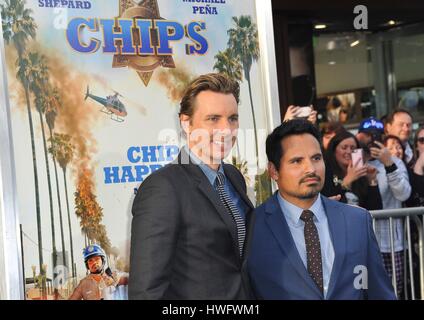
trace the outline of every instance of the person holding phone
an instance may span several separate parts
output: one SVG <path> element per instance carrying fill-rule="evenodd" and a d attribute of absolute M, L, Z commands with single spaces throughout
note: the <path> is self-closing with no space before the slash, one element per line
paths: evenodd
<path fill-rule="evenodd" d="M 408 169 L 409 177 L 411 188 L 411 194 L 409 198 L 405 203 L 406 207 L 420 207 L 424 206 L 424 129 L 424 125 L 421 125 L 416 131 L 413 142 L 413 160 L 411 161 L 411 165 Z M 419 282 L 420 278 L 419 240 L 420 236 L 416 224 L 411 224 L 411 239 L 413 248 L 412 252 L 414 279 L 416 297 L 420 297 L 421 293 L 419 292 L 420 284 Z"/>
<path fill-rule="evenodd" d="M 404 203 L 408 207 L 420 207 L 424 206 L 424 130 L 424 125 L 420 125 L 415 134 L 413 144 L 414 157 L 411 166 L 408 170 L 411 187 L 411 194 L 409 199 Z M 415 250 L 412 250 L 414 277 L 416 291 L 420 288 L 419 279 L 420 266 L 419 259 L 419 233 L 417 228 L 413 223 L 411 226 L 411 239 Z M 419 297 L 421 293 L 416 292 L 416 296 Z"/>
<path fill-rule="evenodd" d="M 407 204 L 408 207 L 415 207 L 424 206 L 424 148 L 424 125 L 421 125 L 416 132 L 413 145 L 414 151 L 414 157 L 410 173 L 410 179 L 412 190 L 410 199 L 408 199 Z"/>
<path fill-rule="evenodd" d="M 369 146 L 370 154 L 372 158 L 368 163 L 377 169 L 377 179 L 383 206 L 383 209 L 393 209 L 402 208 L 402 204 L 410 197 L 411 191 L 411 187 L 407 169 L 403 161 L 392 155 L 382 142 L 375 140 Z M 393 219 L 394 231 L 394 247 L 395 271 L 392 270 L 392 264 L 390 228 L 390 221 L 387 219 L 382 219 L 376 220 L 375 227 L 375 232 L 382 254 L 385 267 L 388 274 L 392 277 L 394 272 L 396 275 L 396 287 L 398 297 L 402 297 L 403 293 L 404 279 L 404 251 L 404 233 L 403 218 Z"/>
<path fill-rule="evenodd" d="M 384 133 L 384 126 L 383 122 L 373 117 L 368 117 L 370 118 L 363 119 L 360 124 L 358 128 L 358 132 L 355 136 L 361 145 L 367 148 L 374 145 L 374 142 L 377 141 L 382 142 L 382 136 Z M 367 154 L 370 151 L 367 149 Z"/>
<path fill-rule="evenodd" d="M 404 162 L 406 166 L 405 152 L 405 149 L 400 139 L 396 136 L 390 135 L 388 135 L 384 137 L 383 142 L 384 146 L 388 149 L 392 156 L 396 157 Z"/>
<path fill-rule="evenodd" d="M 335 135 L 330 142 L 326 154 L 326 180 L 322 193 L 327 196 L 332 196 L 338 193 L 342 195 L 341 201 L 353 205 L 358 205 L 368 210 L 375 210 L 382 209 L 382 202 L 378 187 L 376 170 L 373 166 L 369 165 L 364 162 L 362 149 L 359 149 L 359 144 L 354 135 L 347 131 L 343 131 Z"/>

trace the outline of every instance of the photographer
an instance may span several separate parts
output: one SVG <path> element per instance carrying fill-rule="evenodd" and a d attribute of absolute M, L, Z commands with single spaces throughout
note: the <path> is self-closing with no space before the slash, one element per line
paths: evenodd
<path fill-rule="evenodd" d="M 375 168 L 363 162 L 362 156 L 357 159 L 353 159 L 352 155 L 356 149 L 360 157 L 362 154 L 362 150 L 358 150 L 358 142 L 354 135 L 346 131 L 341 131 L 331 139 L 326 152 L 326 178 L 322 194 L 328 196 L 341 195 L 341 202 L 360 206 L 368 210 L 375 210 L 382 209 L 382 202 L 379 191 L 376 177 L 377 173 Z"/>
<path fill-rule="evenodd" d="M 382 128 L 383 125 L 381 121 L 372 118 L 363 120 L 359 129 L 359 133 L 362 139 L 372 137 L 367 141 L 363 139 L 369 149 L 372 159 L 367 162 L 377 169 L 377 178 L 380 194 L 382 199 L 383 209 L 393 209 L 402 208 L 402 202 L 407 200 L 411 193 L 411 189 L 407 169 L 403 161 L 391 155 L 390 151 L 386 148 L 382 142 L 382 136 L 384 132 Z M 400 296 L 403 290 L 404 267 L 403 262 L 404 239 L 403 234 L 403 219 L 394 219 L 394 251 L 396 280 L 398 296 Z M 392 268 L 389 219 L 382 219 L 376 220 L 375 229 L 376 236 L 381 250 L 386 270 L 391 277 L 393 273 Z"/>

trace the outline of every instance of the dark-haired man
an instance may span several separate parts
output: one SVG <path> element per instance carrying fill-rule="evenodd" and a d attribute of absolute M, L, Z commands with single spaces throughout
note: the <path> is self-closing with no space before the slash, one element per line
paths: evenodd
<path fill-rule="evenodd" d="M 253 288 L 260 299 L 396 299 L 394 291 L 383 265 L 377 242 L 372 227 L 372 221 L 370 215 L 366 210 L 328 199 L 320 194 L 325 178 L 325 170 L 319 133 L 310 122 L 302 120 L 292 120 L 284 123 L 275 129 L 267 138 L 266 145 L 270 176 L 277 182 L 279 190 L 255 211 L 255 223 L 248 265 Z"/>

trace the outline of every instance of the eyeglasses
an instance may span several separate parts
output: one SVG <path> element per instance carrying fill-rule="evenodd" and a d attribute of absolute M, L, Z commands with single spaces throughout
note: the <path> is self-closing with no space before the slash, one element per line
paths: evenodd
<path fill-rule="evenodd" d="M 424 144 L 424 137 L 420 137 L 416 140 L 421 144 Z"/>

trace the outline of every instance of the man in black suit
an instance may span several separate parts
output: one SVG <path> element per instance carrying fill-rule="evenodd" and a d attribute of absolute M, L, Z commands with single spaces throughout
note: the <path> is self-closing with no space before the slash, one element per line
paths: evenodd
<path fill-rule="evenodd" d="M 252 223 L 253 206 L 246 195 L 246 185 L 242 174 L 233 166 L 222 162 L 235 144 L 238 126 L 239 84 L 220 74 L 208 74 L 199 77 L 188 86 L 180 105 L 180 120 L 187 142 L 174 162 L 153 173 L 144 181 L 139 189 L 133 204 L 129 290 L 129 299 L 252 299 L 245 259 L 247 255 Z"/>

